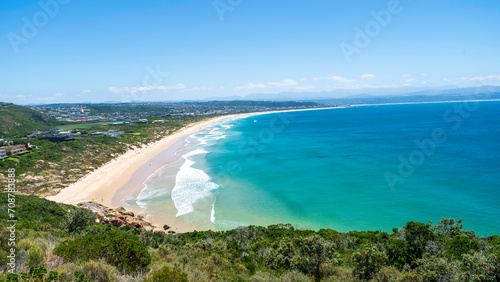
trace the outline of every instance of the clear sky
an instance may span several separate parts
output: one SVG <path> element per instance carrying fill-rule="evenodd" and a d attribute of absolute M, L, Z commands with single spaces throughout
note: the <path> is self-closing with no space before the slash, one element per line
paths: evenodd
<path fill-rule="evenodd" d="M 151 0 L 147 1 L 117 0 L 45 0 L 37 1 L 1 0 L 0 5 L 0 100 L 23 104 L 31 103 L 124 101 L 137 100 L 174 100 L 293 91 L 325 91 L 337 89 L 355 89 L 411 86 L 415 87 L 474 86 L 481 83 L 500 85 L 500 0 L 452 0 L 435 1 L 427 0 L 367 0 L 363 1 L 305 0 L 272 1 L 266 0 Z"/>

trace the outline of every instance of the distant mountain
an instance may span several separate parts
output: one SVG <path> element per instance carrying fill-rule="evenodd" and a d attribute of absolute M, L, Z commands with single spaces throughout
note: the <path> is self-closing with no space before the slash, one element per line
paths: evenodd
<path fill-rule="evenodd" d="M 280 101 L 309 101 L 322 102 L 329 101 L 346 104 L 375 103 L 421 102 L 441 101 L 474 99 L 499 99 L 497 98 L 492 98 L 496 93 L 500 93 L 500 87 L 496 86 L 491 86 L 460 88 L 453 86 L 438 87 L 440 88 L 421 87 L 417 88 L 413 87 L 391 88 L 367 89 L 340 89 L 332 91 L 318 92 L 284 92 L 276 94 L 257 93 L 244 96 L 216 97 L 208 98 L 204 100 L 217 100 L 221 101 L 234 100 Z"/>
<path fill-rule="evenodd" d="M 26 107 L 0 102 L 0 138 L 18 137 L 26 135 L 36 130 L 46 130 L 51 128 L 57 121 L 46 115 Z"/>

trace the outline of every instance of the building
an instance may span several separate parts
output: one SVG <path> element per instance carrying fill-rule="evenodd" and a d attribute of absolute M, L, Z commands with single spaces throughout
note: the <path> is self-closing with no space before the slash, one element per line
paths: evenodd
<path fill-rule="evenodd" d="M 5 147 L 1 148 L 4 149 L 7 155 L 12 155 L 27 152 L 26 146 L 24 144 L 22 145 L 17 145 Z"/>
<path fill-rule="evenodd" d="M 1 150 L 0 148 L 0 160 L 2 160 L 6 158 L 7 157 L 6 150 L 2 148 Z"/>

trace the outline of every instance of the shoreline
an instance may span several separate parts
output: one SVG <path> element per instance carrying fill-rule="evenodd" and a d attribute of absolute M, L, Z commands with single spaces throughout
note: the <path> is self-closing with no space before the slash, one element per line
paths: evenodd
<path fill-rule="evenodd" d="M 135 149 L 131 149 L 123 154 L 111 160 L 94 171 L 86 175 L 76 182 L 63 189 L 57 195 L 46 197 L 46 199 L 67 204 L 75 205 L 80 202 L 87 201 L 94 201 L 110 208 L 117 208 L 121 206 L 139 215 L 144 209 L 129 206 L 124 202 L 129 195 L 137 195 L 144 187 L 144 181 L 157 170 L 173 161 L 171 157 L 175 153 L 176 147 L 183 143 L 185 138 L 196 133 L 205 127 L 233 118 L 261 115 L 283 112 L 288 112 L 318 110 L 334 109 L 363 106 L 440 103 L 463 102 L 498 101 L 499 100 L 465 100 L 463 101 L 444 101 L 422 102 L 396 103 L 370 104 L 314 108 L 271 111 L 235 114 L 220 116 L 188 125 L 167 136 L 153 143 Z M 175 220 L 176 215 L 166 215 L 160 219 L 146 217 L 146 220 L 156 226 L 155 230 L 162 230 L 163 223 L 171 226 L 173 231 L 179 232 L 187 232 L 195 230 L 195 226 L 185 224 Z"/>
<path fill-rule="evenodd" d="M 232 118 L 236 118 L 240 117 L 245 118 L 251 116 L 284 112 L 331 109 L 339 107 L 323 107 L 321 108 L 295 109 L 248 113 L 243 113 L 220 116 L 192 124 L 182 128 L 175 132 L 164 137 L 156 142 L 134 149 L 129 150 L 123 154 L 111 160 L 74 183 L 63 189 L 57 195 L 46 197 L 46 199 L 67 204 L 75 205 L 80 202 L 87 201 L 93 201 L 101 204 L 109 208 L 117 208 L 123 205 L 127 193 L 123 193 L 123 191 L 131 191 L 138 192 L 144 188 L 144 180 L 158 169 L 170 162 L 161 158 L 161 157 L 169 154 L 169 149 L 171 150 L 188 136 L 196 133 L 203 128 Z M 194 231 L 193 226 L 173 226 L 168 222 L 161 222 L 147 219 L 155 226 L 155 230 L 163 230 L 161 227 L 165 224 L 171 225 L 172 230 L 182 232 Z M 141 211 L 128 207 L 124 207 L 138 213 Z M 155 162 L 155 166 L 151 165 Z M 136 174 L 143 174 L 139 176 Z"/>

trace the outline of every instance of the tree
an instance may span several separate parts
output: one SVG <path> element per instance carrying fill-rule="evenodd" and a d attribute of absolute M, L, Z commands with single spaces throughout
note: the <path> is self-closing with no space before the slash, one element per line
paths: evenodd
<path fill-rule="evenodd" d="M 382 267 L 386 265 L 388 259 L 386 254 L 380 251 L 374 247 L 370 247 L 360 252 L 356 252 L 353 256 L 353 263 L 355 267 L 354 271 L 360 278 L 365 279 L 371 279 Z"/>
<path fill-rule="evenodd" d="M 95 223 L 96 218 L 93 212 L 89 210 L 81 208 L 78 208 L 65 215 L 63 221 L 66 228 L 68 232 L 73 233 L 81 233 L 86 227 L 91 225 Z"/>
<path fill-rule="evenodd" d="M 441 224 L 438 224 L 434 225 L 434 229 L 438 234 L 442 234 L 446 237 L 452 237 L 458 235 L 463 226 L 462 222 L 462 218 L 455 222 L 455 218 L 446 218 L 442 217 L 440 221 Z"/>
<path fill-rule="evenodd" d="M 406 252 L 406 260 L 412 267 L 416 267 L 416 261 L 422 258 L 428 241 L 432 241 L 435 237 L 434 233 L 432 229 L 430 229 L 430 224 L 425 224 L 411 221 L 406 224 L 405 228 Z"/>
<path fill-rule="evenodd" d="M 453 237 L 453 239 L 449 240 L 448 240 L 447 244 L 448 252 L 456 258 L 460 258 L 463 254 L 469 253 L 472 250 L 477 251 L 480 247 L 479 243 L 477 240 L 471 239 L 466 235 L 460 235 Z"/>

